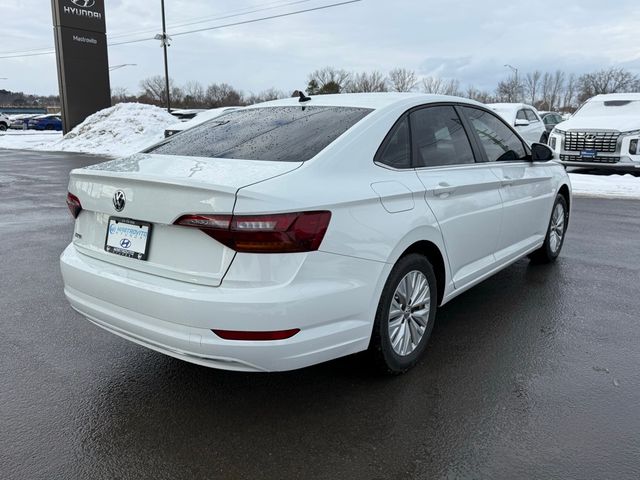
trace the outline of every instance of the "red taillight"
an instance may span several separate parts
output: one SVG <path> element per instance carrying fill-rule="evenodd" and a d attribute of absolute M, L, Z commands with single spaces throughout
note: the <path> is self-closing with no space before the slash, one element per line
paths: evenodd
<path fill-rule="evenodd" d="M 225 340 L 254 341 L 270 341 L 287 339 L 292 337 L 298 333 L 301 329 L 294 329 L 278 331 L 264 331 L 260 332 L 252 331 L 240 331 L 220 330 L 212 330 L 216 335 Z"/>
<path fill-rule="evenodd" d="M 197 228 L 226 246 L 238 252 L 251 253 L 283 253 L 315 251 L 319 248 L 329 224 L 331 213 L 327 211 L 292 213 L 265 215 L 187 215 L 178 219 L 174 224 Z"/>
<path fill-rule="evenodd" d="M 77 218 L 82 209 L 82 206 L 79 199 L 74 195 L 68 192 L 66 202 L 68 207 L 73 217 Z"/>

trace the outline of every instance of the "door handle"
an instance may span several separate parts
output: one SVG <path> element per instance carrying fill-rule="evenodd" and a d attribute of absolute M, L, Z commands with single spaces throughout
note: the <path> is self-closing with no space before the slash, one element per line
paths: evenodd
<path fill-rule="evenodd" d="M 442 198 L 445 198 L 454 193 L 456 189 L 456 187 L 450 186 L 443 186 L 438 188 L 434 188 L 432 191 L 434 195 L 434 196 L 438 196 Z"/>
<path fill-rule="evenodd" d="M 502 181 L 501 182 L 501 186 L 505 187 L 506 186 L 511 186 L 514 184 L 514 180 L 511 178 L 507 176 L 504 176 Z"/>

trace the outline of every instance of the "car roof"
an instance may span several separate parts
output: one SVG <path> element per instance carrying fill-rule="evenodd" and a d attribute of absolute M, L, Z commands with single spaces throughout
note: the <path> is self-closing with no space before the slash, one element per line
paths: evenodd
<path fill-rule="evenodd" d="M 524 108 L 529 108 L 535 111 L 535 107 L 527 104 L 521 103 L 492 103 L 486 105 L 492 109 L 511 110 L 515 111 Z"/>
<path fill-rule="evenodd" d="M 603 94 L 597 95 L 589 99 L 588 102 L 593 101 L 640 101 L 640 93 L 618 93 L 614 94 Z"/>
<path fill-rule="evenodd" d="M 286 106 L 335 106 L 361 108 L 366 108 L 376 110 L 400 104 L 407 104 L 408 106 L 426 104 L 426 103 L 449 102 L 467 103 L 473 105 L 482 105 L 481 103 L 471 100 L 459 97 L 414 93 L 384 92 L 386 93 L 364 93 L 342 94 L 312 95 L 310 101 L 301 103 L 298 97 L 294 97 L 266 102 L 253 105 L 245 108 L 256 108 Z"/>

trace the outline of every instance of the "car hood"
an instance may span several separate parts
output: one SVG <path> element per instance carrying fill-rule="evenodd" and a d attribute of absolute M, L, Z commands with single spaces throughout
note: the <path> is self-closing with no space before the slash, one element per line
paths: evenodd
<path fill-rule="evenodd" d="M 557 129 L 565 131 L 570 130 L 616 130 L 622 132 L 626 132 L 636 130 L 640 130 L 640 118 L 637 116 L 588 116 L 586 117 L 573 117 L 566 121 L 562 122 L 556 126 Z"/>

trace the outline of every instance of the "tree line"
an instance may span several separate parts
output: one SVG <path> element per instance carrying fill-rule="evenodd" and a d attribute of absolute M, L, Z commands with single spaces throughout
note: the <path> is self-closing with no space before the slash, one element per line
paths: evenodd
<path fill-rule="evenodd" d="M 518 75 L 513 75 L 499 82 L 493 91 L 469 85 L 463 88 L 459 79 L 419 76 L 415 71 L 404 68 L 397 68 L 385 73 L 378 71 L 353 72 L 328 66 L 311 72 L 307 78 L 306 93 L 310 95 L 369 92 L 418 92 L 459 96 L 476 100 L 482 103 L 511 102 L 521 102 L 530 104 L 541 110 L 559 110 L 565 112 L 572 112 L 588 99 L 597 94 L 640 92 L 640 76 L 622 68 L 614 67 L 580 75 L 568 74 L 560 70 L 553 72 L 544 72 L 537 70 Z M 291 92 L 270 88 L 261 92 L 247 94 L 226 83 L 215 83 L 205 86 L 196 81 L 190 81 L 180 86 L 170 79 L 171 104 L 175 108 L 212 108 L 228 106 L 243 106 L 290 96 Z M 154 76 L 141 81 L 139 93 L 131 94 L 124 88 L 112 88 L 112 103 L 137 102 L 166 106 L 166 89 L 164 77 Z M 59 105 L 59 98 L 55 96 L 38 96 L 4 90 L 0 90 L 0 105 L 28 106 L 41 105 L 52 106 Z"/>
<path fill-rule="evenodd" d="M 528 103 L 541 110 L 559 110 L 565 112 L 575 111 L 583 102 L 597 94 L 629 92 L 640 92 L 640 77 L 622 68 L 614 67 L 580 75 L 568 74 L 560 70 L 553 72 L 534 71 L 512 76 L 499 82 L 493 91 L 481 89 L 469 84 L 464 89 L 458 79 L 419 76 L 415 71 L 404 68 L 397 68 L 385 73 L 378 71 L 353 72 L 328 66 L 314 71 L 308 75 L 306 93 L 310 95 L 373 92 L 418 92 L 466 97 L 483 103 L 514 102 Z M 226 83 L 214 83 L 206 87 L 195 81 L 191 81 L 180 87 L 170 80 L 170 86 L 172 105 L 176 107 L 209 108 L 250 104 L 287 97 L 291 94 L 272 88 L 259 93 L 246 95 L 241 91 Z M 166 90 L 164 78 L 157 76 L 142 80 L 140 94 L 132 96 L 122 89 L 114 89 L 113 102 L 132 101 L 162 105 L 166 103 Z"/>

